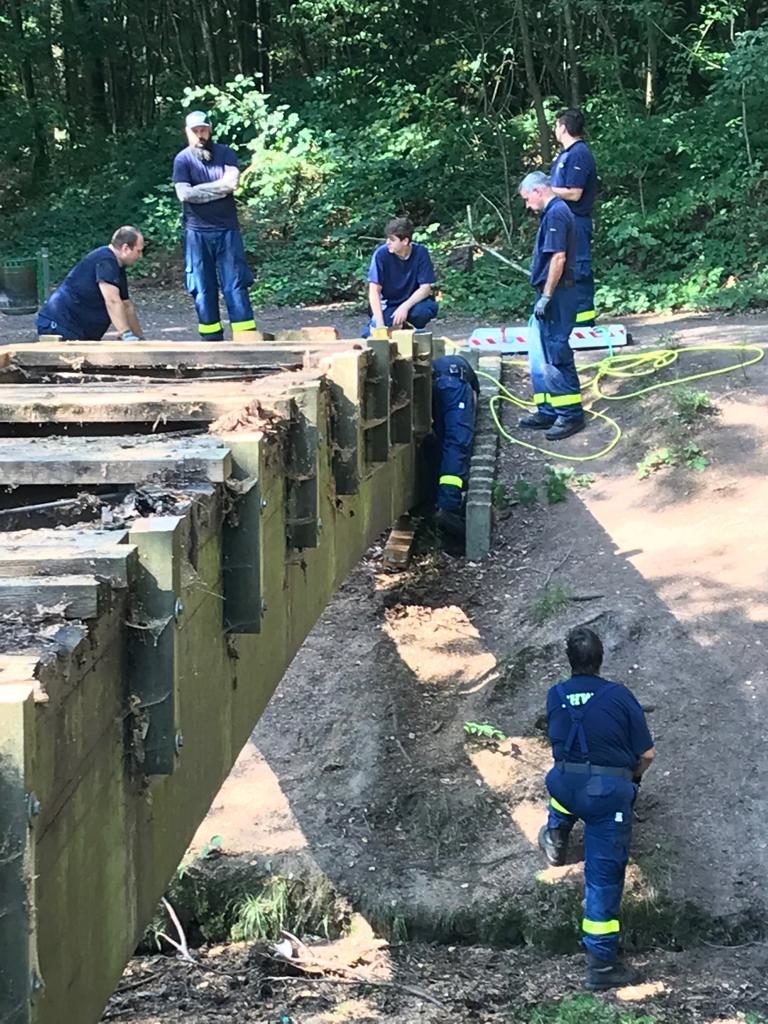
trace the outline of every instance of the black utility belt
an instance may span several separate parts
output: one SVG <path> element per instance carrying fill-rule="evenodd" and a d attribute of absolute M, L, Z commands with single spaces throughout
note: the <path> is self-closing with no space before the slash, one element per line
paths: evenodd
<path fill-rule="evenodd" d="M 557 761 L 554 766 L 563 772 L 573 774 L 582 774 L 612 776 L 626 779 L 632 781 L 634 777 L 634 772 L 629 769 L 620 767 L 595 765 L 590 763 L 580 763 L 561 761 Z"/>

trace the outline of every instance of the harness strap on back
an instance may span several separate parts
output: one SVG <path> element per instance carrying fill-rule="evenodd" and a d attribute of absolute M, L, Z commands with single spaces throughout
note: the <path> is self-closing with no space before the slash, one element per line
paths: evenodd
<path fill-rule="evenodd" d="M 573 749 L 574 743 L 578 739 L 580 753 L 588 756 L 589 750 L 583 724 L 584 717 L 605 694 L 615 689 L 619 684 L 609 684 L 596 691 L 585 704 L 578 707 L 572 705 L 566 692 L 564 683 L 558 683 L 556 689 L 563 707 L 567 712 L 571 721 L 571 727 L 563 749 L 566 756 Z"/>

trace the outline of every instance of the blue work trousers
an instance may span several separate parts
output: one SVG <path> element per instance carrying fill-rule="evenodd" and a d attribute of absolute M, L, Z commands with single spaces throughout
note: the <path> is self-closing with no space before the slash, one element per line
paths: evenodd
<path fill-rule="evenodd" d="M 576 237 L 576 256 L 574 272 L 574 287 L 576 307 L 575 318 L 575 326 L 589 326 L 594 324 L 596 315 L 594 289 L 594 280 L 592 268 L 592 217 L 576 215 L 575 219 Z"/>
<path fill-rule="evenodd" d="M 553 419 L 559 416 L 566 420 L 583 420 L 580 383 L 572 351 L 568 340 L 573 327 L 576 307 L 575 287 L 558 286 L 547 307 L 544 320 L 532 319 L 529 335 L 529 367 L 534 400 L 538 412 Z"/>
<path fill-rule="evenodd" d="M 440 466 L 438 482 L 437 508 L 456 512 L 461 510 L 463 490 L 466 486 L 474 434 L 475 399 L 472 387 L 459 376 L 446 374 L 434 378 L 432 384 L 432 397 L 434 432 L 440 445 Z"/>
<path fill-rule="evenodd" d="M 612 776 L 571 774 L 554 766 L 548 774 L 545 781 L 550 795 L 548 829 L 559 829 L 569 832 L 578 818 L 584 822 L 584 849 L 585 910 L 582 925 L 582 944 L 589 953 L 602 961 L 614 961 L 617 955 L 620 935 L 620 921 L 619 914 L 631 839 L 633 807 L 638 787 L 630 780 Z"/>
<path fill-rule="evenodd" d="M 438 315 L 438 304 L 433 298 L 426 298 L 415 304 L 408 313 L 408 324 L 419 331 Z M 392 327 L 393 317 L 398 305 L 394 304 L 383 307 L 384 326 Z M 377 324 L 372 316 L 364 329 L 361 337 L 368 338 L 372 330 Z"/>
<path fill-rule="evenodd" d="M 249 293 L 254 278 L 247 264 L 241 236 L 239 230 L 199 231 L 187 229 L 185 233 L 185 268 L 187 289 L 194 299 L 198 319 L 200 339 L 206 341 L 218 341 L 223 339 L 223 329 L 219 312 L 219 286 L 224 297 L 233 333 L 256 329 Z"/>

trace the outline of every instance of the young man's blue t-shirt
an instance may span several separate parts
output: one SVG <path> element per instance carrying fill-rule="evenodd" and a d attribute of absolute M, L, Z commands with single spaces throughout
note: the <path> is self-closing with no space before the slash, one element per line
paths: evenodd
<path fill-rule="evenodd" d="M 555 760 L 584 763 L 588 761 L 595 765 L 621 767 L 634 770 L 641 755 L 653 747 L 653 741 L 641 706 L 628 688 L 596 676 L 573 676 L 562 684 L 569 703 L 575 707 L 584 708 L 583 726 L 588 753 L 583 753 L 577 738 L 566 755 L 565 748 L 571 730 L 572 720 L 562 701 L 556 684 L 548 690 L 547 700 L 548 733 Z M 589 703 L 593 696 L 606 686 L 614 688 L 602 697 L 590 712 Z"/>
<path fill-rule="evenodd" d="M 388 251 L 386 245 L 381 245 L 374 251 L 369 268 L 368 281 L 380 285 L 382 290 L 382 309 L 398 306 L 409 298 L 423 284 L 435 284 L 435 274 L 428 251 L 425 246 L 418 243 L 412 243 L 410 254 L 406 260 Z"/>
<path fill-rule="evenodd" d="M 109 328 L 111 321 L 98 283 L 107 283 L 117 287 L 122 301 L 129 298 L 126 272 L 109 246 L 102 246 L 89 253 L 74 267 L 41 307 L 38 316 L 50 320 L 50 329 L 70 340 L 100 340 Z"/>
<path fill-rule="evenodd" d="M 575 216 L 591 216 L 597 192 L 597 178 L 596 163 L 589 147 L 583 140 L 578 140 L 561 152 L 553 163 L 550 174 L 552 188 L 582 188 L 582 197 L 576 201 L 568 201 L 569 206 Z"/>
<path fill-rule="evenodd" d="M 214 142 L 210 161 L 203 160 L 197 151 L 188 147 L 178 153 L 174 160 L 172 178 L 173 184 L 186 183 L 193 186 L 218 181 L 223 177 L 226 167 L 238 167 L 237 155 L 230 147 Z M 239 226 L 234 196 L 230 194 L 206 203 L 182 203 L 184 228 L 198 231 L 238 230 Z"/>
<path fill-rule="evenodd" d="M 553 253 L 566 252 L 566 263 L 560 283 L 574 279 L 573 275 L 576 252 L 575 220 L 573 214 L 564 200 L 554 197 L 547 205 L 540 215 L 540 223 L 534 246 L 530 274 L 530 283 L 536 288 L 543 288 L 547 278 L 550 260 Z"/>

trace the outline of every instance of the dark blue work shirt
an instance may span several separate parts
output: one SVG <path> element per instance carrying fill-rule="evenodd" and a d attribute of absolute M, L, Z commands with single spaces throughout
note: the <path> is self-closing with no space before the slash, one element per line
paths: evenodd
<path fill-rule="evenodd" d="M 368 282 L 381 285 L 383 309 L 396 307 L 406 300 L 423 284 L 435 284 L 435 274 L 428 251 L 425 246 L 413 242 L 408 259 L 403 259 L 388 251 L 386 245 L 379 246 L 373 253 L 368 274 Z"/>
<path fill-rule="evenodd" d="M 39 313 L 61 328 L 61 333 L 80 340 L 100 340 L 109 328 L 111 322 L 99 285 L 100 281 L 118 287 L 121 300 L 129 298 L 126 270 L 119 263 L 115 254 L 109 246 L 102 246 L 90 252 L 71 270 L 42 306 Z"/>
<path fill-rule="evenodd" d="M 210 161 L 203 160 L 195 149 L 188 147 L 178 153 L 174 160 L 172 178 L 173 184 L 186 183 L 193 186 L 217 181 L 222 178 L 226 167 L 238 167 L 237 156 L 231 148 L 222 144 L 214 143 Z M 238 230 L 239 226 L 234 196 L 230 194 L 206 203 L 182 203 L 184 228 L 200 231 Z"/>
<path fill-rule="evenodd" d="M 597 191 L 597 177 L 596 164 L 589 146 L 582 140 L 578 140 L 557 156 L 552 166 L 550 174 L 552 188 L 582 188 L 582 197 L 577 201 L 568 201 L 568 205 L 575 216 L 591 216 Z"/>
<path fill-rule="evenodd" d="M 530 274 L 530 283 L 537 288 L 543 288 L 547 278 L 550 260 L 553 253 L 566 252 L 566 264 L 559 283 L 573 279 L 574 264 L 576 253 L 575 221 L 573 214 L 562 199 L 555 197 L 547 205 L 540 215 L 540 223 L 534 246 Z"/>
<path fill-rule="evenodd" d="M 641 706 L 628 688 L 595 676 L 573 676 L 563 684 L 569 702 L 574 706 L 586 708 L 582 723 L 589 753 L 582 753 L 577 737 L 567 755 L 564 747 L 570 734 L 572 721 L 568 711 L 564 708 L 556 685 L 549 689 L 547 697 L 548 732 L 554 759 L 575 762 L 635 769 L 640 755 L 653 748 L 653 741 Z M 589 700 L 605 686 L 614 686 L 613 690 L 601 698 L 590 713 Z"/>

